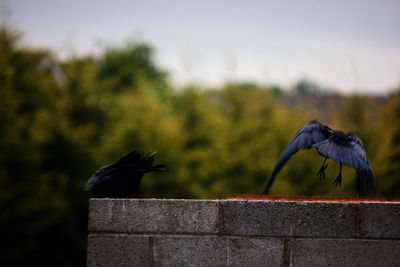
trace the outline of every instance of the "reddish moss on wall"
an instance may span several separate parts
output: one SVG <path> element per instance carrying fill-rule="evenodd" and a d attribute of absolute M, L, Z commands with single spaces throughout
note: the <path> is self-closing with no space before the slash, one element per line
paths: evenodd
<path fill-rule="evenodd" d="M 340 202 L 400 202 L 400 200 L 388 200 L 384 198 L 368 198 L 346 197 L 336 197 L 314 196 L 275 196 L 267 195 L 269 196 L 263 195 L 241 195 L 237 196 L 227 197 L 227 199 L 240 200 L 258 200 L 281 201 L 317 201 Z"/>

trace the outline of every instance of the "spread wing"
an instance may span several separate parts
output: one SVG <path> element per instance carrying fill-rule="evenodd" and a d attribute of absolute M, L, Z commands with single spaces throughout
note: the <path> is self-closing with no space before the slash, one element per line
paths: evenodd
<path fill-rule="evenodd" d="M 364 149 L 363 144 L 361 140 L 354 132 L 351 132 L 347 134 L 347 135 L 350 140 L 350 146 L 355 153 L 362 159 L 365 164 L 366 165 L 358 167 L 356 168 L 365 169 L 371 169 L 371 167 L 366 153 Z"/>
<path fill-rule="evenodd" d="M 343 164 L 347 166 L 365 170 L 370 168 L 369 162 L 366 157 L 365 151 L 357 144 L 351 141 L 344 144 L 340 144 L 334 140 L 333 136 L 319 143 L 314 144 L 313 147 L 315 147 L 320 154 L 324 156 L 333 160 L 339 164 Z"/>
<path fill-rule="evenodd" d="M 361 140 L 355 133 L 350 132 L 346 135 L 341 133 L 344 137 L 341 141 L 335 141 L 335 135 L 339 133 L 335 133 L 329 138 L 319 143 L 313 145 L 322 155 L 331 159 L 340 164 L 343 164 L 357 169 L 357 187 L 359 195 L 362 196 L 375 195 L 375 178 Z"/>
<path fill-rule="evenodd" d="M 266 187 L 263 194 L 268 194 L 269 189 L 273 182 L 276 176 L 284 165 L 290 158 L 290 157 L 301 149 L 309 149 L 315 144 L 327 139 L 333 131 L 328 127 L 322 124 L 318 120 L 313 120 L 301 128 L 296 134 L 282 153 L 279 158 L 270 177 Z"/>

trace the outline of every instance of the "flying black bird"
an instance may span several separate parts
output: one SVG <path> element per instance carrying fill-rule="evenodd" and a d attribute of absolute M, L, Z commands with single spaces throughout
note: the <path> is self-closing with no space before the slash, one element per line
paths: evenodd
<path fill-rule="evenodd" d="M 93 191 L 97 197 L 122 198 L 130 197 L 134 193 L 138 191 L 144 173 L 152 171 L 167 171 L 163 164 L 152 166 L 153 162 L 157 152 L 147 154 L 141 159 L 141 155 L 133 151 L 122 158 L 118 161 L 100 168 L 89 178 L 85 185 L 85 191 Z"/>
<path fill-rule="evenodd" d="M 270 188 L 276 176 L 291 156 L 301 149 L 309 149 L 313 147 L 324 157 L 323 163 L 317 174 L 321 180 L 325 178 L 325 170 L 328 164 L 324 164 L 328 158 L 333 160 L 340 165 L 339 174 L 334 182 L 335 186 L 341 186 L 342 178 L 342 164 L 355 168 L 357 173 L 357 187 L 359 196 L 368 196 L 375 195 L 375 177 L 363 146 L 362 142 L 354 132 L 350 132 L 346 134 L 342 131 L 334 130 L 316 120 L 312 120 L 298 131 L 280 156 L 270 177 L 263 194 L 268 194 Z"/>

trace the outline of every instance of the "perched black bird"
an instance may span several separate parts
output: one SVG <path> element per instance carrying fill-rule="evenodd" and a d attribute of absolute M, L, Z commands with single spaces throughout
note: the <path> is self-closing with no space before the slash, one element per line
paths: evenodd
<path fill-rule="evenodd" d="M 350 132 L 346 134 L 341 131 L 334 130 L 316 120 L 312 120 L 298 131 L 294 138 L 290 142 L 280 156 L 271 175 L 264 191 L 264 194 L 268 194 L 270 188 L 276 176 L 284 165 L 290 158 L 294 154 L 301 149 L 309 149 L 313 147 L 324 157 L 323 163 L 317 174 L 321 180 L 325 178 L 325 170 L 328 164 L 324 164 L 328 158 L 333 160 L 340 165 L 339 174 L 334 182 L 335 186 L 341 186 L 342 178 L 342 164 L 355 168 L 357 171 L 357 187 L 359 196 L 370 196 L 375 195 L 375 177 L 363 146 L 362 142 L 354 132 Z"/>
<path fill-rule="evenodd" d="M 147 154 L 141 159 L 141 155 L 133 151 L 122 158 L 118 161 L 100 168 L 89 178 L 85 185 L 85 191 L 93 191 L 97 197 L 120 198 L 125 198 L 129 197 L 134 193 L 138 191 L 144 173 L 152 171 L 167 171 L 163 164 L 151 166 L 155 157 L 157 152 Z"/>

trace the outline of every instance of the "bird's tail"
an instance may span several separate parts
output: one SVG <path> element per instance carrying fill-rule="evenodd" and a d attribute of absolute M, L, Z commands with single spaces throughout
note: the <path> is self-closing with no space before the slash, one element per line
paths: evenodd
<path fill-rule="evenodd" d="M 357 169 L 357 187 L 359 196 L 363 197 L 370 196 L 375 196 L 376 192 L 375 177 L 373 172 L 372 169 L 364 169 L 366 170 L 361 169 Z"/>
<path fill-rule="evenodd" d="M 142 171 L 146 172 L 155 171 L 166 171 L 168 170 L 165 166 L 164 164 L 152 165 L 155 158 L 155 157 L 158 153 L 156 150 L 155 152 L 149 153 L 143 156 L 142 160 L 141 158 Z"/>

